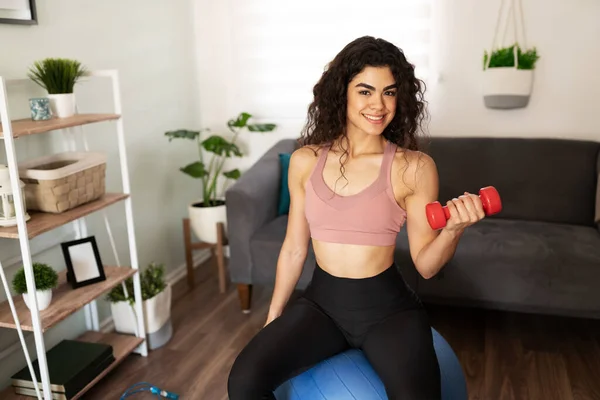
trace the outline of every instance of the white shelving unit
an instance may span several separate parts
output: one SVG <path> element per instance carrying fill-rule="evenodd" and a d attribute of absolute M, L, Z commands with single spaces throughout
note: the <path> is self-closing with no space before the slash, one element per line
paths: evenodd
<path fill-rule="evenodd" d="M 54 290 L 52 302 L 47 309 L 40 311 L 35 296 L 30 296 L 32 309 L 28 309 L 20 296 L 12 297 L 4 271 L 0 263 L 0 275 L 7 300 L 0 304 L 0 327 L 17 329 L 25 359 L 33 377 L 32 361 L 22 331 L 33 331 L 37 357 L 40 367 L 40 375 L 37 380 L 42 386 L 36 385 L 37 399 L 52 400 L 43 333 L 80 309 L 85 308 L 87 331 L 77 339 L 85 341 L 106 343 L 113 346 L 115 362 L 76 395 L 75 399 L 79 398 L 108 373 L 122 362 L 126 356 L 134 352 L 146 357 L 148 353 L 142 307 L 142 299 L 136 242 L 135 238 L 126 149 L 122 116 L 118 70 L 104 70 L 87 72 L 86 77 L 109 79 L 112 83 L 114 114 L 77 114 L 68 118 L 55 118 L 45 121 L 35 121 L 28 119 L 11 121 L 7 98 L 7 82 L 25 80 L 0 78 L 0 112 L 1 122 L 0 139 L 4 142 L 17 214 L 17 226 L 0 228 L 0 238 L 8 240 L 18 240 L 29 293 L 36 292 L 29 241 L 36 236 L 67 224 L 73 224 L 77 238 L 88 236 L 84 217 L 119 202 L 124 202 L 130 253 L 130 266 L 104 266 L 107 280 L 74 290 L 66 280 L 66 271 L 59 272 L 59 286 Z M 17 159 L 15 149 L 15 140 L 23 136 L 43 133 L 56 130 L 70 130 L 87 124 L 113 121 L 116 125 L 123 191 L 119 193 L 106 193 L 102 198 L 59 214 L 53 214 L 28 211 L 31 218 L 26 222 L 21 193 L 18 185 L 19 179 Z M 137 331 L 135 335 L 100 332 L 95 300 L 132 276 L 134 282 L 135 310 L 132 315 L 137 319 Z M 15 394 L 11 386 L 0 394 L 0 399 L 7 400 L 32 398 Z M 119 264 L 109 222 L 105 214 L 105 223 L 117 262 Z M 73 135 L 66 135 L 66 144 L 74 151 L 76 146 Z"/>

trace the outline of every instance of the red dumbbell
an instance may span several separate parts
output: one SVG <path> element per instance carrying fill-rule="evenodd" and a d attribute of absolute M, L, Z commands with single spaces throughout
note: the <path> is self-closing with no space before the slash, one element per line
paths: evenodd
<path fill-rule="evenodd" d="M 487 216 L 499 213 L 502 209 L 502 205 L 500 196 L 497 190 L 492 185 L 479 190 L 479 196 L 482 202 L 484 212 Z M 426 205 L 426 215 L 431 228 L 435 230 L 443 228 L 450 217 L 450 213 L 446 205 L 442 207 L 440 203 L 437 201 Z"/>

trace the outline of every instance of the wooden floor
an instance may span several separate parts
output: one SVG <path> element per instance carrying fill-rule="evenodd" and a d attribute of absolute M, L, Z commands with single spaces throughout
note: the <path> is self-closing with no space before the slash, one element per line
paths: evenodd
<path fill-rule="evenodd" d="M 433 326 L 441 333 L 455 350 L 465 371 L 470 399 L 502 400 L 507 399 L 548 400 L 600 400 L 600 321 L 594 321 L 434 306 L 428 306 Z M 241 314 L 236 289 L 230 286 L 226 294 L 219 294 L 215 263 L 210 261 L 197 268 L 196 288 L 189 292 L 184 279 L 174 287 L 172 315 L 174 332 L 172 340 L 164 347 L 150 352 L 148 357 L 132 355 L 91 390 L 85 399 L 117 399 L 130 385 L 142 381 L 147 381 L 163 389 L 179 394 L 181 399 L 226 400 L 226 381 L 229 370 L 237 353 L 264 324 L 271 292 L 260 288 L 254 288 L 253 311 L 248 315 Z M 138 394 L 128 398 L 151 398 L 149 394 Z"/>

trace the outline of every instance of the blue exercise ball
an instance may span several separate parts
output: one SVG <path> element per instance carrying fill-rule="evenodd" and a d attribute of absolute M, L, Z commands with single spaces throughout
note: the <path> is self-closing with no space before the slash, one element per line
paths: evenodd
<path fill-rule="evenodd" d="M 362 352 L 356 349 L 352 349 L 322 362 L 279 386 L 274 393 L 277 400 L 388 400 L 383 384 Z M 456 355 L 448 343 L 436 330 L 432 328 L 434 346 L 440 367 L 441 377 L 442 400 L 467 400 L 466 380 L 461 366 Z"/>

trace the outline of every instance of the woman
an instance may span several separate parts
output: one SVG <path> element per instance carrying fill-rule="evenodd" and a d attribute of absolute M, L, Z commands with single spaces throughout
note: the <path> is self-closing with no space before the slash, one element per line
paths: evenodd
<path fill-rule="evenodd" d="M 350 43 L 335 57 L 314 88 L 314 100 L 310 107 L 301 147 L 291 155 L 289 171 L 290 209 L 286 235 L 278 260 L 275 286 L 265 326 L 239 354 L 230 372 L 228 390 L 230 400 L 274 399 L 273 392 L 280 384 L 325 359 L 351 348 L 360 348 L 384 383 L 389 399 L 441 399 L 440 374 L 427 315 L 415 293 L 408 287 L 394 263 L 394 246 L 398 232 L 406 224 L 411 256 L 420 275 L 426 279 L 433 277 L 452 256 L 464 229 L 483 218 L 484 214 L 479 196 L 468 193 L 447 202 L 451 217 L 443 229 L 434 232 L 427 223 L 425 205 L 438 199 L 438 175 L 434 161 L 418 149 L 417 133 L 424 111 L 422 82 L 415 78 L 413 67 L 397 47 L 381 39 L 362 37 Z M 300 298 L 288 304 L 306 259 L 310 239 L 313 246 L 316 264 L 311 283 Z"/>

